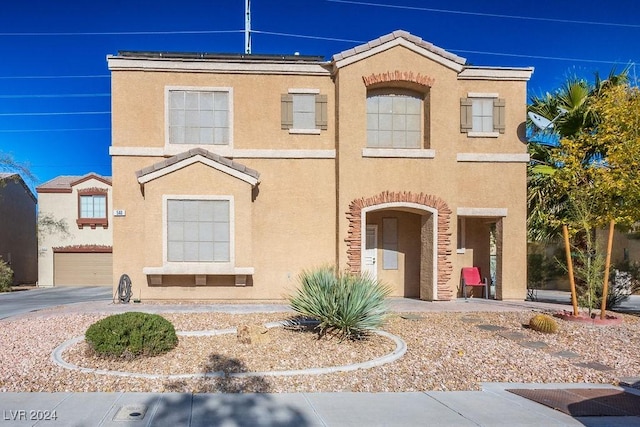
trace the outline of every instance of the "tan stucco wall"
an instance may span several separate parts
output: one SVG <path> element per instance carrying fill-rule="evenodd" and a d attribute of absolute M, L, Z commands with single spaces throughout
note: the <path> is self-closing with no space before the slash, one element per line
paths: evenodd
<path fill-rule="evenodd" d="M 89 179 L 74 186 L 71 193 L 38 193 L 39 207 L 39 214 L 51 214 L 56 221 L 65 220 L 68 231 L 68 236 L 62 233 L 44 234 L 42 240 L 39 244 L 39 258 L 38 269 L 39 273 L 38 286 L 43 287 L 50 287 L 54 285 L 54 260 L 53 247 L 88 245 L 111 246 L 113 241 L 113 192 L 110 186 L 99 180 Z M 78 218 L 78 191 L 87 188 L 100 188 L 107 189 L 107 208 L 108 226 L 105 230 L 101 225 L 93 229 L 87 226 L 80 229 L 76 222 Z"/>
<path fill-rule="evenodd" d="M 114 278 L 126 272 L 132 279 L 135 298 L 154 299 L 194 298 L 199 299 L 278 299 L 295 286 L 297 276 L 302 270 L 325 264 L 335 264 L 335 245 L 333 240 L 325 237 L 333 235 L 335 230 L 334 195 L 330 192 L 315 192 L 318 181 L 333 186 L 334 174 L 331 160 L 280 160 L 256 159 L 244 164 L 261 172 L 261 181 L 256 192 L 249 184 L 206 165 L 198 163 L 159 178 L 144 185 L 144 198 L 135 180 L 135 171 L 145 166 L 145 158 L 118 158 L 114 159 L 114 193 L 117 209 L 126 209 L 127 217 L 117 219 L 114 237 Z M 163 286 L 149 286 L 142 267 L 161 267 L 164 263 L 162 249 L 163 211 L 162 194 L 175 195 L 231 195 L 234 201 L 235 237 L 235 266 L 255 268 L 250 287 L 236 287 L 231 276 L 218 281 L 220 286 L 195 287 L 192 276 L 163 278 Z M 215 283 L 215 276 L 207 276 L 207 284 Z M 171 283 L 183 285 L 174 288 Z"/>
<path fill-rule="evenodd" d="M 317 89 L 328 97 L 328 106 L 335 105 L 332 79 L 322 76 L 250 75 L 146 72 L 113 72 L 112 76 L 113 146 L 140 147 L 153 147 L 160 148 L 165 146 L 165 88 L 175 86 L 233 88 L 233 149 L 334 149 L 335 127 L 331 126 L 319 135 L 297 135 L 281 129 L 281 117 L 280 94 L 286 94 L 289 89 Z M 129 96 L 133 93 L 144 93 L 144 96 Z M 201 146 L 215 151 L 219 147 Z"/>
<path fill-rule="evenodd" d="M 526 164 L 486 159 L 480 162 L 457 161 L 458 153 L 497 154 L 526 154 L 526 146 L 518 139 L 518 131 L 526 117 L 526 81 L 461 81 L 455 71 L 400 45 L 339 69 L 333 79 L 329 76 L 257 74 L 113 71 L 113 148 L 155 148 L 154 157 L 143 154 L 113 155 L 114 209 L 127 209 L 127 218 L 115 218 L 114 251 L 114 277 L 126 272 L 134 281 L 134 298 L 248 298 L 265 299 L 281 297 L 300 271 L 324 263 L 336 263 L 345 269 L 347 265 L 350 203 L 356 199 L 375 196 L 385 191 L 432 195 L 445 202 L 451 212 L 446 237 L 450 237 L 450 277 L 447 285 L 455 290 L 459 282 L 459 270 L 469 261 L 455 253 L 457 208 L 501 209 L 507 213 L 500 221 L 504 237 L 499 298 L 524 299 L 526 292 Z M 251 229 L 237 234 L 236 257 L 239 267 L 254 267 L 252 286 L 149 287 L 141 269 L 161 262 L 161 194 L 216 194 L 220 192 L 249 201 L 241 215 L 250 214 Z M 233 150 L 268 149 L 275 156 L 278 150 L 336 150 L 336 159 L 234 158 L 238 162 L 260 172 L 260 181 L 256 199 L 251 202 L 249 185 L 203 165 L 193 165 L 145 184 L 145 197 L 141 195 L 135 172 L 169 157 L 180 147 L 165 147 L 165 86 L 233 87 Z M 397 70 L 430 76 L 435 80 L 430 90 L 430 143 L 428 148 L 435 151 L 435 158 L 366 158 L 361 152 L 366 146 L 366 88 L 362 77 Z M 292 135 L 280 128 L 280 95 L 291 88 L 315 88 L 328 96 L 328 129 L 319 135 Z M 495 138 L 471 138 L 460 132 L 460 99 L 470 92 L 498 93 L 506 102 L 506 132 Z M 414 280 L 420 259 L 411 258 L 402 260 L 410 265 L 407 270 L 382 272 L 381 276 L 396 284 L 395 294 L 407 295 L 399 284 L 406 271 L 410 274 L 408 281 Z M 416 231 L 416 240 L 402 241 L 407 248 L 419 247 L 419 216 L 407 212 L 403 222 Z M 162 283 L 181 283 L 178 277 Z M 201 146 L 215 153 L 218 147 Z M 241 265 L 240 260 L 246 260 L 252 265 Z M 235 218 L 240 223 L 248 218 Z"/>
<path fill-rule="evenodd" d="M 395 47 L 376 56 L 340 69 L 338 80 L 338 113 L 341 121 L 338 136 L 339 178 L 339 212 L 346 211 L 350 202 L 359 197 L 376 195 L 384 191 L 407 191 L 434 195 L 443 199 L 454 212 L 451 219 L 453 275 L 450 281 L 452 287 L 458 287 L 460 270 L 468 262 L 455 256 L 456 228 L 455 214 L 458 207 L 473 208 L 507 208 L 509 212 L 503 223 L 505 235 L 502 290 L 500 296 L 505 299 L 524 299 L 526 292 L 526 222 L 526 167 L 525 163 L 461 162 L 456 160 L 457 153 L 526 153 L 526 146 L 518 138 L 517 131 L 525 119 L 526 109 L 526 87 L 525 82 L 459 81 L 455 72 L 429 59 L 418 56 L 403 47 Z M 430 90 L 431 110 L 431 133 L 430 148 L 436 152 L 434 159 L 408 159 L 362 158 L 362 150 L 366 145 L 366 107 L 364 102 L 367 92 L 362 78 L 373 73 L 383 73 L 391 70 L 410 71 L 433 77 L 435 81 Z M 460 98 L 467 96 L 468 92 L 482 92 L 497 93 L 506 100 L 506 132 L 497 138 L 471 138 L 460 132 Z M 339 215 L 339 252 L 341 265 L 346 265 L 346 245 L 340 237 L 347 235 L 348 219 Z M 361 103 L 353 103 L 353 99 L 362 99 Z"/>
<path fill-rule="evenodd" d="M 21 182 L 11 177 L 0 181 L 0 258 L 9 264 L 14 273 L 14 284 L 26 283 L 31 284 L 37 282 L 38 272 L 36 225 L 36 202 L 30 193 Z"/>

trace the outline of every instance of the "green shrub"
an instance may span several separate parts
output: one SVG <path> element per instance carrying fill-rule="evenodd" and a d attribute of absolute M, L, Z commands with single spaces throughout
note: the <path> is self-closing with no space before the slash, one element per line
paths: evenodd
<path fill-rule="evenodd" d="M 0 292 L 11 292 L 11 287 L 13 283 L 13 271 L 9 266 L 4 260 L 0 259 Z"/>
<path fill-rule="evenodd" d="M 558 329 L 558 324 L 553 318 L 548 315 L 542 314 L 537 314 L 530 319 L 529 323 L 529 327 L 533 330 L 544 333 L 556 333 Z"/>
<path fill-rule="evenodd" d="M 328 333 L 335 334 L 342 338 L 354 339 L 363 337 L 368 332 L 381 326 L 387 314 L 387 308 L 385 299 L 390 293 L 390 289 L 380 282 L 365 275 L 359 275 L 348 273 L 341 273 L 331 267 L 323 267 L 315 270 L 305 271 L 299 276 L 300 286 L 294 295 L 288 296 L 291 308 L 298 313 L 319 321 L 318 329 L 321 335 Z"/>
<path fill-rule="evenodd" d="M 120 314 L 109 316 L 91 325 L 85 333 L 85 338 L 90 347 L 99 355 L 110 357 L 123 357 L 152 356 L 162 354 L 176 347 L 178 341 L 174 327 L 169 321 L 159 315 L 137 312 L 127 312 Z"/>

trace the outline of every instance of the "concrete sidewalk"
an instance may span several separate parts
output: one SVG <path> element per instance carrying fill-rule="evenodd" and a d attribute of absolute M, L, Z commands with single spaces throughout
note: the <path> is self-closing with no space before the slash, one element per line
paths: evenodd
<path fill-rule="evenodd" d="M 192 426 L 289 426 L 456 426 L 636 426 L 640 425 L 640 417 L 586 417 L 576 418 L 508 392 L 504 388 L 573 388 L 578 387 L 601 388 L 614 388 L 606 385 L 564 384 L 529 385 L 488 383 L 483 385 L 483 391 L 382 393 L 294 393 L 272 394 L 212 394 L 164 393 L 2 393 L 0 401 L 0 426 L 74 426 L 78 427 L 111 426 L 167 426 L 171 427 Z"/>

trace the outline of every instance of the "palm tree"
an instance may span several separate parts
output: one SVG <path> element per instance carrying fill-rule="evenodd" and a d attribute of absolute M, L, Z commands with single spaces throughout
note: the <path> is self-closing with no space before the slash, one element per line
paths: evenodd
<path fill-rule="evenodd" d="M 628 66 L 620 74 L 613 68 L 606 79 L 602 79 L 596 72 L 593 84 L 575 76 L 571 77 L 555 92 L 531 98 L 528 110 L 553 121 L 553 125 L 544 131 L 546 138 L 542 138 L 543 143 L 535 143 L 536 138 L 532 138 L 528 148 L 531 160 L 528 169 L 528 229 L 529 239 L 533 241 L 548 241 L 560 236 L 559 220 L 567 214 L 567 200 L 558 193 L 553 175 L 558 166 L 554 161 L 557 151 L 561 149 L 561 141 L 565 138 L 571 138 L 586 130 L 592 129 L 597 125 L 598 119 L 590 108 L 590 100 L 601 95 L 605 88 L 628 83 Z M 585 153 L 585 159 L 593 160 L 605 153 Z M 535 131 L 534 124 L 528 121 L 527 126 Z"/>

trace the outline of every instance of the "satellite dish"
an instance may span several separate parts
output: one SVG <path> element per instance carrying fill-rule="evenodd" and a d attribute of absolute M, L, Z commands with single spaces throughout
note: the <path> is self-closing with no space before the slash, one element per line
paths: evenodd
<path fill-rule="evenodd" d="M 529 111 L 528 115 L 529 117 L 536 127 L 540 129 L 540 130 L 551 129 L 553 128 L 553 124 L 552 121 L 544 117 Z"/>

